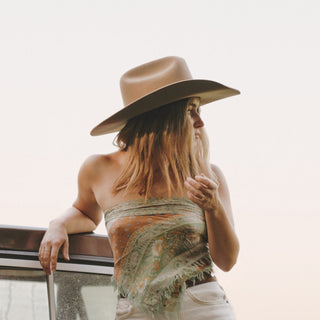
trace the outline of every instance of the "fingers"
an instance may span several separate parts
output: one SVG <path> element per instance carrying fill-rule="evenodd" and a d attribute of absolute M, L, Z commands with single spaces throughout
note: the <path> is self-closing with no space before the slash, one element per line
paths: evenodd
<path fill-rule="evenodd" d="M 206 187 L 201 185 L 201 184 L 191 178 L 188 177 L 185 182 L 184 184 L 188 191 L 189 195 L 190 196 L 197 199 L 201 200 L 204 196 L 205 191 Z"/>
<path fill-rule="evenodd" d="M 39 260 L 42 267 L 46 274 L 51 274 L 51 266 L 50 262 L 51 252 L 51 246 L 43 244 L 41 244 L 39 251 Z"/>
<path fill-rule="evenodd" d="M 202 207 L 202 205 L 203 199 L 199 199 L 199 197 L 195 196 L 192 192 L 188 191 L 187 194 L 187 196 L 189 199 L 190 200 L 196 204 L 200 207 Z"/>
<path fill-rule="evenodd" d="M 193 179 L 190 177 L 187 178 L 184 184 L 187 190 L 187 195 L 189 199 L 198 205 L 205 210 L 211 210 L 217 206 L 217 202 L 218 188 L 219 187 L 218 183 L 209 178 L 202 174 L 198 175 Z"/>
<path fill-rule="evenodd" d="M 57 267 L 57 262 L 58 258 L 59 250 L 62 244 L 61 242 L 56 242 L 52 243 L 49 241 L 42 244 L 41 245 L 39 251 L 39 260 L 41 265 L 46 273 L 50 275 L 52 271 L 53 272 L 56 271 Z M 69 245 L 67 239 L 63 244 L 62 251 L 64 259 L 68 261 L 70 260 L 68 251 Z"/>
<path fill-rule="evenodd" d="M 203 175 L 199 175 L 195 176 L 195 179 L 188 177 L 185 182 L 185 185 L 187 189 L 200 199 L 201 199 L 205 196 L 210 196 L 210 194 L 218 188 L 218 184 L 210 179 Z"/>
<path fill-rule="evenodd" d="M 69 253 L 69 245 L 68 240 L 66 240 L 62 248 L 62 253 L 65 260 L 68 261 L 70 260 Z"/>
<path fill-rule="evenodd" d="M 51 250 L 50 261 L 51 259 L 51 268 L 52 272 L 55 272 L 57 267 L 57 262 L 59 250 L 59 247 L 57 246 L 53 246 Z"/>
<path fill-rule="evenodd" d="M 219 185 L 219 183 L 210 179 L 203 174 L 195 176 L 195 180 L 201 184 L 205 186 L 209 189 L 213 190 L 218 189 Z"/>

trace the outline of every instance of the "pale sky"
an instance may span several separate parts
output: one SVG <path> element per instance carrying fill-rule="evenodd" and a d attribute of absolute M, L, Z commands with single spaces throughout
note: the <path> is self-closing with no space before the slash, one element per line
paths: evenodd
<path fill-rule="evenodd" d="M 139 1 L 86 1 L 80 0 L 46 1 L 1 0 L 0 5 L 0 127 L 1 141 L 0 194 L 1 224 L 47 227 L 49 221 L 64 211 L 75 200 L 77 172 L 84 159 L 91 154 L 112 152 L 116 149 L 112 145 L 115 134 L 93 138 L 88 133 L 95 125 L 122 107 L 119 85 L 119 78 L 125 71 L 142 63 L 169 55 L 185 57 L 194 78 L 214 80 L 240 90 L 242 94 L 204 106 L 202 110 L 211 145 L 211 160 L 223 170 L 229 184 L 237 233 L 240 240 L 241 250 L 237 265 L 228 273 L 218 272 L 218 276 L 234 307 L 239 320 L 284 320 L 319 319 L 320 256 L 318 227 L 320 223 L 319 194 L 320 167 L 319 134 L 319 107 L 320 41 L 319 2 L 315 0 L 288 1 L 280 0 L 259 1 L 255 0 Z M 102 223 L 96 232 L 105 233 Z"/>

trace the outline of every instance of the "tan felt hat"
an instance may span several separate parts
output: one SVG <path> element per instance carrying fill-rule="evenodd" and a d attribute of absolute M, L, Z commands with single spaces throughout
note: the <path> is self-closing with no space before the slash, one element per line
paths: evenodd
<path fill-rule="evenodd" d="M 193 79 L 185 60 L 179 57 L 169 56 L 139 66 L 130 70 L 123 75 L 120 80 L 120 85 L 124 106 L 122 109 L 111 116 L 92 129 L 91 135 L 96 136 L 118 131 L 124 127 L 128 120 L 140 114 L 173 102 L 190 97 L 199 97 L 201 106 L 202 105 L 231 96 L 239 94 L 238 90 L 227 87 L 214 81 Z"/>

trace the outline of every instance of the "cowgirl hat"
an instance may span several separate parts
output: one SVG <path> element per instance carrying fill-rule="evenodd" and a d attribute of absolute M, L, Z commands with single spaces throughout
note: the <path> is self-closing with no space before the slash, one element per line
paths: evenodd
<path fill-rule="evenodd" d="M 125 125 L 129 119 L 146 112 L 170 103 L 190 97 L 200 97 L 200 105 L 204 105 L 214 101 L 235 95 L 240 94 L 238 90 L 230 88 L 214 81 L 193 79 L 185 60 L 179 57 L 174 56 L 171 56 L 149 62 L 127 71 L 120 79 L 120 85 L 124 106 L 121 110 L 112 115 L 92 129 L 91 136 L 97 136 L 121 130 Z"/>

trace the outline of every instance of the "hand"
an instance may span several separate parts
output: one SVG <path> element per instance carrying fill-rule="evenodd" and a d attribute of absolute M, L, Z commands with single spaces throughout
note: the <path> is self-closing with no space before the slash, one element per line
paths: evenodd
<path fill-rule="evenodd" d="M 56 271 L 58 254 L 61 247 L 62 247 L 62 253 L 65 260 L 68 261 L 70 260 L 68 251 L 69 249 L 69 245 L 68 236 L 67 232 L 63 226 L 59 224 L 52 223 L 45 234 L 40 245 L 39 252 L 39 259 L 41 266 L 42 264 L 43 269 L 47 274 L 51 274 L 51 270 L 52 272 Z"/>
<path fill-rule="evenodd" d="M 205 211 L 212 211 L 216 209 L 220 204 L 220 199 L 218 191 L 219 183 L 207 177 L 203 174 L 195 176 L 195 179 L 188 177 L 184 183 L 187 190 L 187 195 L 189 199 L 195 203 Z"/>

